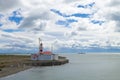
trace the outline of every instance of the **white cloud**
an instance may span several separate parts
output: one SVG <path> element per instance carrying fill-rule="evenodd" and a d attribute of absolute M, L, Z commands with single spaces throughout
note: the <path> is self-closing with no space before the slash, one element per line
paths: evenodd
<path fill-rule="evenodd" d="M 2 47 L 11 48 L 16 47 L 20 49 L 22 49 L 22 45 L 27 49 L 33 49 L 37 47 L 38 43 L 37 38 L 41 37 L 43 41 L 46 48 L 50 48 L 50 46 L 53 42 L 56 50 L 63 47 L 72 48 L 77 48 L 75 49 L 83 48 L 98 47 L 102 48 L 111 47 L 115 47 L 120 48 L 120 40 L 119 35 L 120 29 L 120 25 L 119 20 L 120 22 L 120 15 L 119 17 L 120 9 L 119 11 L 120 4 L 119 6 L 120 1 L 118 0 L 104 0 L 106 1 L 100 0 L 59 0 L 56 1 L 52 0 L 21 0 L 13 1 L 11 0 L 7 1 L 1 0 L 0 3 L 0 14 L 4 14 L 4 17 L 0 18 L 0 23 L 3 23 L 4 25 L 0 27 L 0 50 Z M 11 15 L 12 11 L 17 10 L 17 9 L 21 9 L 21 14 L 24 18 L 20 24 L 21 25 L 16 25 L 15 23 L 8 20 L 8 17 Z M 50 9 L 55 9 L 67 15 L 68 15 L 76 13 L 80 13 L 93 14 L 90 18 L 70 17 L 63 17 L 50 11 Z M 59 20 L 65 20 L 68 19 L 74 19 L 78 21 L 76 22 L 72 23 L 67 27 L 63 27 L 65 26 L 54 24 Z M 90 8 L 85 9 L 81 8 L 76 7 L 81 4 L 82 5 L 90 4 L 91 2 L 95 2 L 95 5 L 91 8 Z M 21 32 L 4 32 L 3 29 L 17 29 L 24 30 Z M 96 24 L 91 23 L 91 20 L 98 20 L 105 21 L 102 25 Z"/>
<path fill-rule="evenodd" d="M 3 13 L 9 13 L 9 12 L 14 10 L 20 8 L 21 4 L 21 1 L 19 0 L 15 1 L 11 0 L 6 1 L 4 0 L 0 0 L 0 12 Z"/>

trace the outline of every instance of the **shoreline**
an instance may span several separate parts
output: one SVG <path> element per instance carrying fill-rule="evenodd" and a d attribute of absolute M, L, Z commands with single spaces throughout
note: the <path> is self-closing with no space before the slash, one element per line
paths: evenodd
<path fill-rule="evenodd" d="M 56 66 L 65 64 L 69 62 L 66 58 L 65 60 L 57 61 L 35 61 L 24 63 L 26 64 L 21 66 L 17 66 L 13 67 L 15 66 L 11 67 L 13 66 L 10 67 L 6 67 L 1 70 L 3 71 L 0 71 L 0 78 L 5 77 L 10 75 L 15 74 L 22 71 L 29 69 L 33 67 L 35 67 L 40 66 L 38 67 L 43 66 L 43 67 L 46 66 Z"/>
<path fill-rule="evenodd" d="M 30 56 L 22 55 L 0 55 L 0 78 L 11 75 L 12 74 L 18 73 L 18 72 L 26 70 L 31 68 L 33 66 L 30 66 L 24 65 L 24 62 L 30 59 Z"/>
<path fill-rule="evenodd" d="M 23 67 L 11 67 L 3 68 L 1 72 L 0 70 L 0 78 L 2 78 L 10 75 L 15 74 L 22 71 L 32 68 L 32 66 L 27 66 Z"/>
<path fill-rule="evenodd" d="M 69 60 L 64 57 L 59 56 L 59 60 L 44 61 L 34 61 L 30 60 L 30 56 L 26 56 L 16 55 L 0 55 L 0 78 L 5 77 L 10 75 L 15 74 L 22 71 L 29 69 L 35 66 L 51 66 L 55 65 L 53 66 L 62 65 L 70 62 L 69 61 Z"/>

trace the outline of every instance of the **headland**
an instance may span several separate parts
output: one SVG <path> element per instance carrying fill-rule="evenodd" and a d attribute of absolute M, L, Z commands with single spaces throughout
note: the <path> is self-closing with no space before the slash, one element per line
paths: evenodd
<path fill-rule="evenodd" d="M 30 56 L 26 55 L 0 55 L 0 77 L 4 77 L 9 75 L 14 74 L 21 71 L 32 68 L 34 66 L 50 66 L 61 65 L 69 62 L 68 58 L 67 60 L 66 57 L 59 56 L 58 58 L 60 59 L 56 60 L 37 60 L 39 61 L 35 60 L 36 61 L 31 60 Z"/>

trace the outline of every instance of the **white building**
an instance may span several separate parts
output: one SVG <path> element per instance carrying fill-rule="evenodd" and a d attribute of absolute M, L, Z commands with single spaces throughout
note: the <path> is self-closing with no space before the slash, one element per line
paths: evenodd
<path fill-rule="evenodd" d="M 43 55 L 36 54 L 32 54 L 31 56 L 31 60 L 58 60 L 58 55 L 56 54 L 41 54 Z"/>
<path fill-rule="evenodd" d="M 31 56 L 31 60 L 58 60 L 58 54 L 54 54 L 50 51 L 44 51 L 43 53 L 43 45 L 41 40 L 40 39 L 39 37 L 39 53 L 37 54 L 32 54 Z"/>

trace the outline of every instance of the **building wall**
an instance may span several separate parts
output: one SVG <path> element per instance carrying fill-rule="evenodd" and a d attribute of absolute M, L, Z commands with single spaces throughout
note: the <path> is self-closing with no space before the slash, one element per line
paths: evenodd
<path fill-rule="evenodd" d="M 53 54 L 53 60 L 58 60 L 58 54 Z"/>
<path fill-rule="evenodd" d="M 38 58 L 38 60 L 53 60 L 53 56 L 51 55 L 39 55 Z"/>
<path fill-rule="evenodd" d="M 58 60 L 58 55 L 56 54 L 47 55 L 47 54 L 40 55 L 36 54 L 32 54 L 31 56 L 31 60 Z"/>

